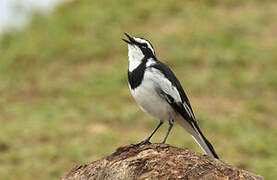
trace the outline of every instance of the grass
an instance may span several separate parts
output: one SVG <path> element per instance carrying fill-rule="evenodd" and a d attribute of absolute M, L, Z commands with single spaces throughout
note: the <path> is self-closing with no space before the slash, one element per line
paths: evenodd
<path fill-rule="evenodd" d="M 58 178 L 76 164 L 87 163 L 109 154 L 119 146 L 137 142 L 146 137 L 159 122 L 138 109 L 128 90 L 126 73 L 128 65 L 126 45 L 120 40 L 125 32 L 150 39 L 156 50 L 157 56 L 174 70 L 187 92 L 192 104 L 200 126 L 217 151 L 222 160 L 236 166 L 262 175 L 267 179 L 275 179 L 277 175 L 277 144 L 276 140 L 277 132 L 276 114 L 277 100 L 277 75 L 276 71 L 277 61 L 276 29 L 277 5 L 275 1 L 258 1 L 254 0 L 240 1 L 181 1 L 173 0 L 162 3 L 155 1 L 144 2 L 123 0 L 115 1 L 72 1 L 61 5 L 49 16 L 45 17 L 38 14 L 34 14 L 31 24 L 21 31 L 11 31 L 3 35 L 0 42 L 0 123 L 0 174 L 3 179 L 51 179 Z M 202 152 L 199 148 L 181 127 L 175 126 L 168 140 L 169 144 Z M 151 141 L 160 142 L 164 136 L 167 128 L 165 125 Z"/>

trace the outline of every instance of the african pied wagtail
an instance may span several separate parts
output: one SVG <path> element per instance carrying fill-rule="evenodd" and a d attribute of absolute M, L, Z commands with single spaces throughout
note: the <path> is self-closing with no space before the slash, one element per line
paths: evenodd
<path fill-rule="evenodd" d="M 138 38 L 132 37 L 125 33 L 129 40 L 123 39 L 128 45 L 128 52 L 129 62 L 128 75 L 129 87 L 132 95 L 141 109 L 160 120 L 158 125 L 148 138 L 135 145 L 141 145 L 149 142 L 151 138 L 163 123 L 169 121 L 169 127 L 162 143 L 165 143 L 175 121 L 190 133 L 194 139 L 207 154 L 215 158 L 219 158 L 212 146 L 202 133 L 196 122 L 195 117 L 188 99 L 179 81 L 171 70 L 164 64 L 157 59 L 153 48 L 150 42 L 142 38 Z"/>

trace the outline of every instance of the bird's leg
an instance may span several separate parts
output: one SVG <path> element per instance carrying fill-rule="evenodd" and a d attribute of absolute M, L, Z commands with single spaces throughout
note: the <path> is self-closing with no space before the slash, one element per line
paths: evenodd
<path fill-rule="evenodd" d="M 148 137 L 144 140 L 136 144 L 131 144 L 134 146 L 139 146 L 145 144 L 151 144 L 150 140 L 151 138 L 160 127 L 163 123 L 161 120 L 158 125 L 150 135 L 149 137 Z"/>
<path fill-rule="evenodd" d="M 165 137 L 162 143 L 165 144 L 165 143 L 172 128 L 174 124 L 174 120 L 172 119 L 170 120 L 169 121 L 169 126 Z"/>

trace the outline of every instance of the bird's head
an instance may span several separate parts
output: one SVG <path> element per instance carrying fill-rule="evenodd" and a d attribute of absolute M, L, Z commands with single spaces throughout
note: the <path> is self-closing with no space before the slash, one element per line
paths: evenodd
<path fill-rule="evenodd" d="M 145 58 L 149 59 L 150 58 L 154 58 L 154 60 L 156 56 L 155 55 L 154 49 L 150 42 L 145 39 L 141 38 L 132 37 L 126 33 L 123 33 L 127 36 L 128 40 L 124 39 L 121 40 L 126 41 L 124 42 L 128 43 L 128 51 L 129 61 L 141 61 Z"/>

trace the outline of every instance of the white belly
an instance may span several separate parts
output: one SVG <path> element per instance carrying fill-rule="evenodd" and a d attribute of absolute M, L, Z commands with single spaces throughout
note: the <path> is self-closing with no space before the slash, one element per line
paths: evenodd
<path fill-rule="evenodd" d="M 170 120 L 171 117 L 172 119 L 173 111 L 170 105 L 163 99 L 157 94 L 153 81 L 143 81 L 141 85 L 135 89 L 133 91 L 130 87 L 131 93 L 139 106 L 142 110 L 157 118 L 162 121 L 166 121 Z"/>

